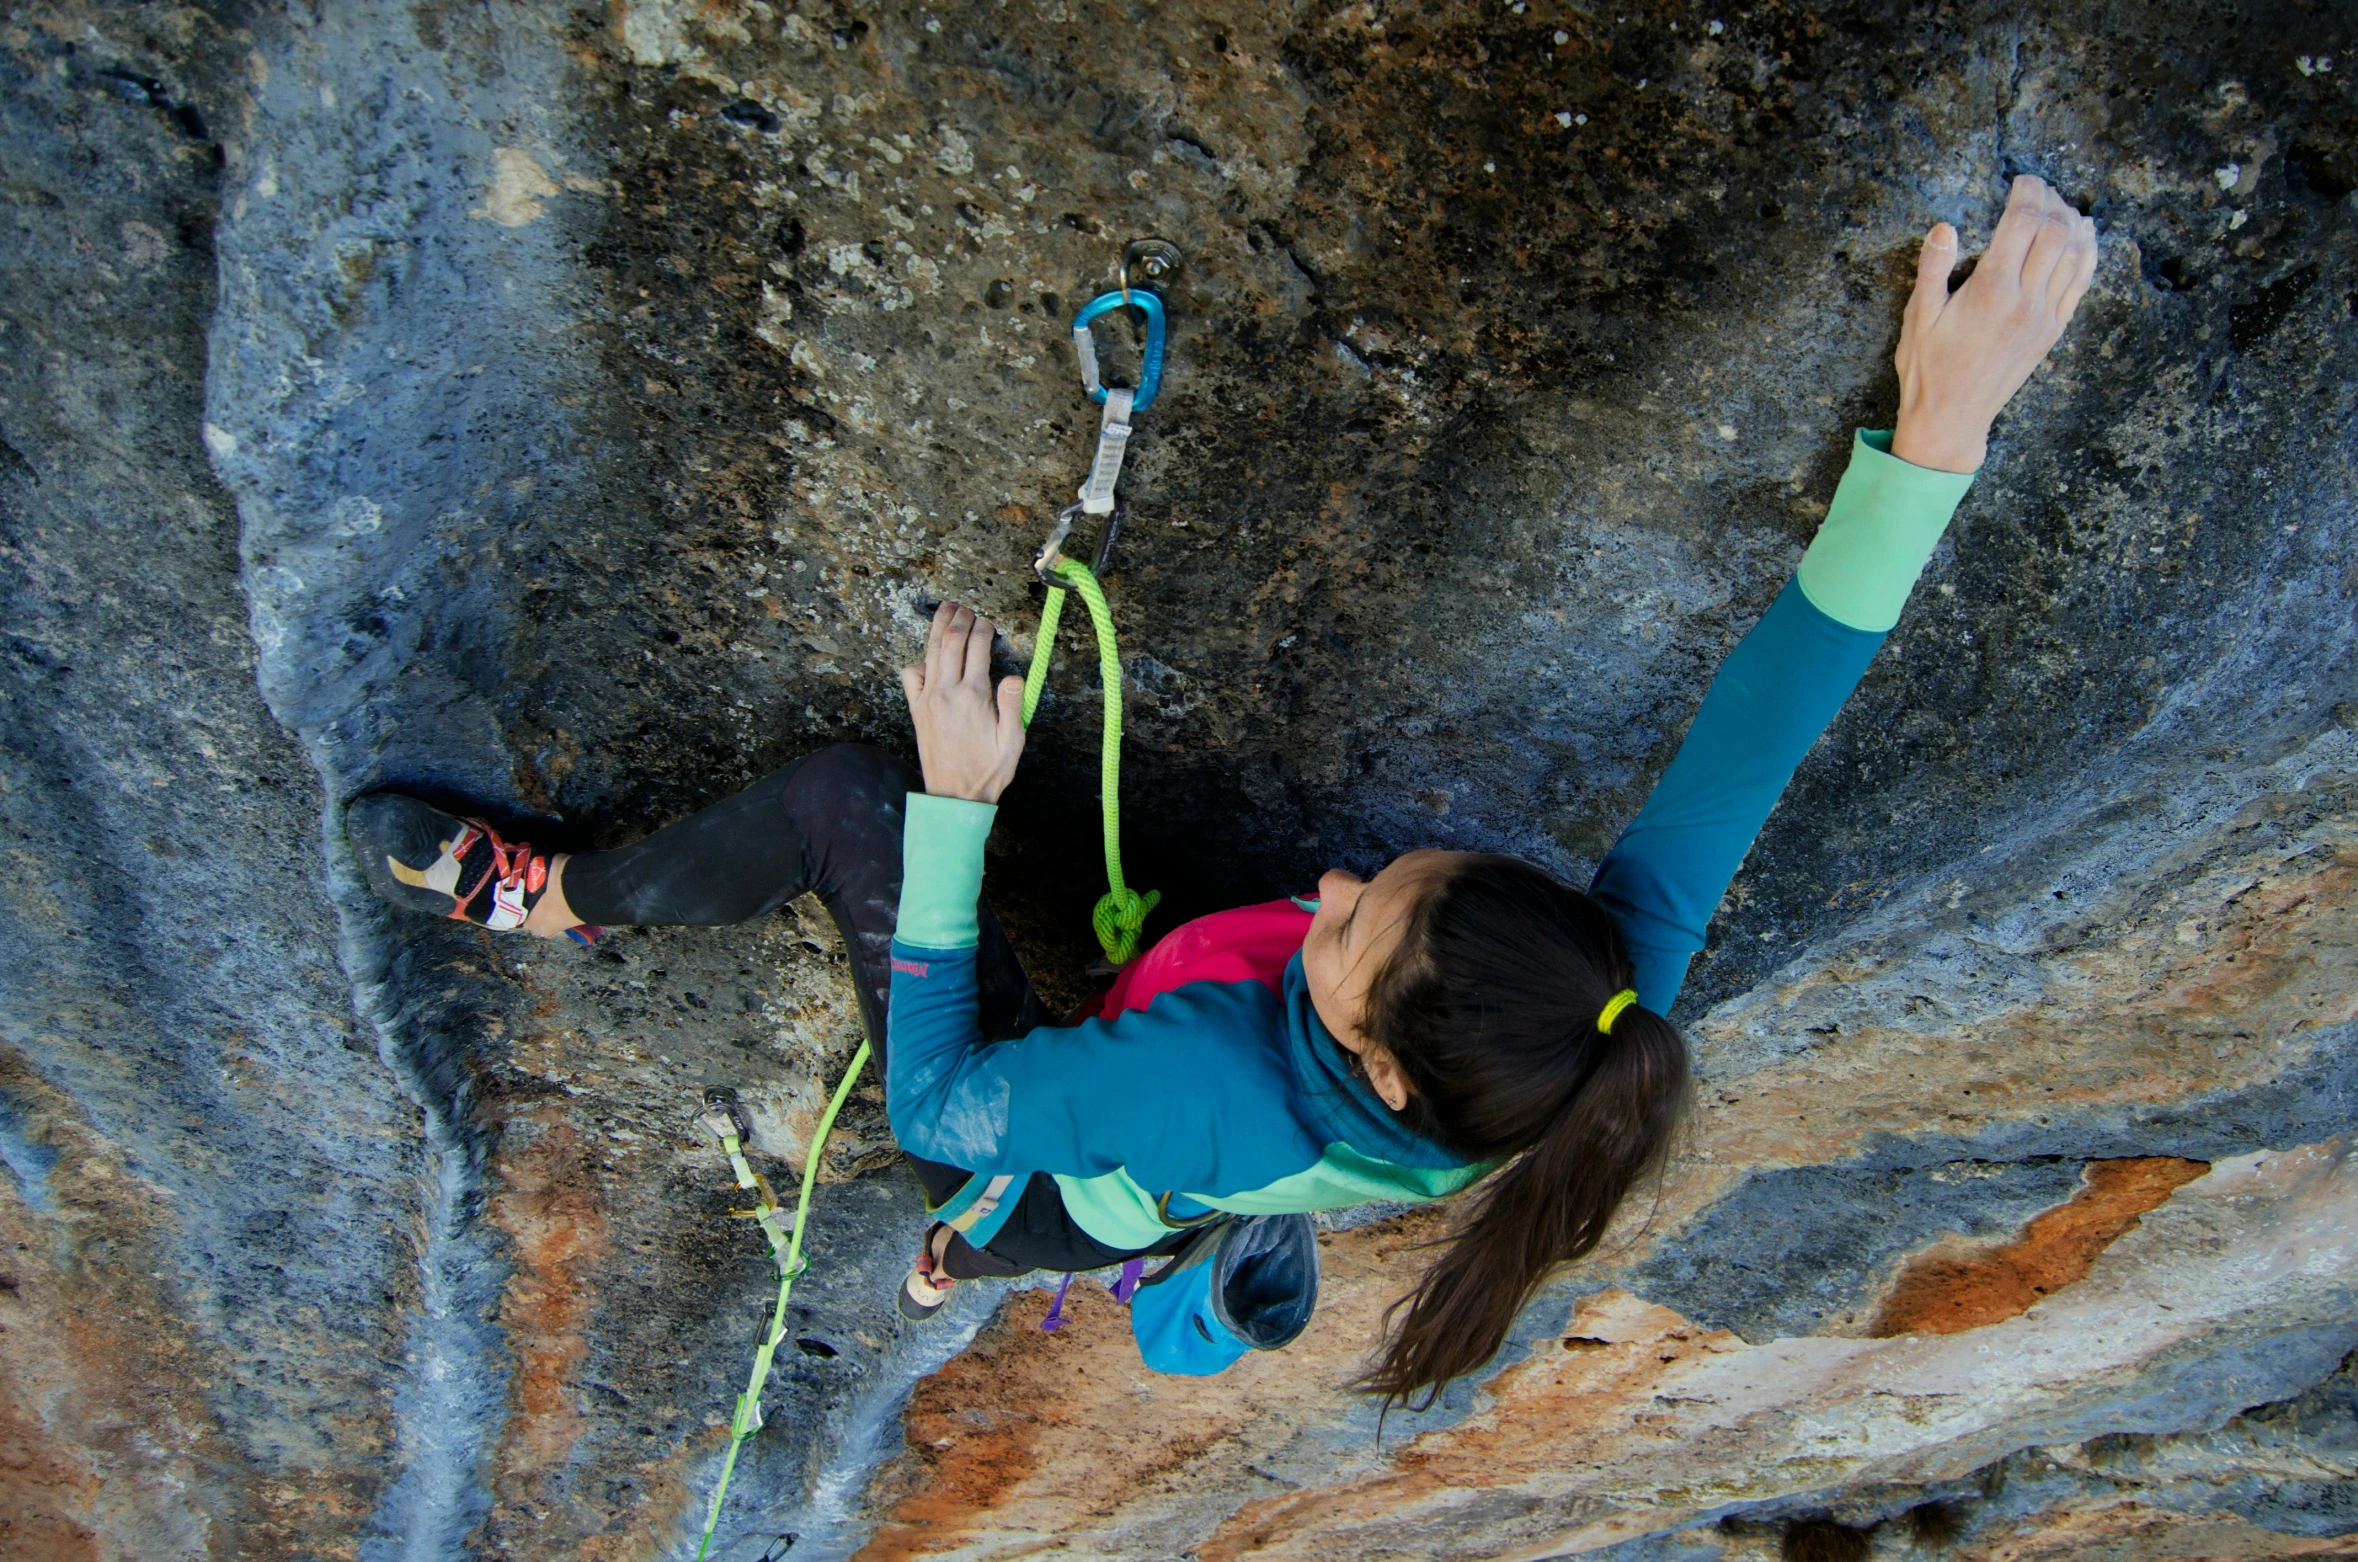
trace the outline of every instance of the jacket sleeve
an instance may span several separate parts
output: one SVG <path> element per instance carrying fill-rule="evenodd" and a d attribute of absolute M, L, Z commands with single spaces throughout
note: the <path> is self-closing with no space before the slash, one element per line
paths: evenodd
<path fill-rule="evenodd" d="M 1973 477 L 1912 466 L 1889 454 L 1890 433 L 1861 430 L 1835 500 L 1793 578 L 1717 674 L 1678 752 L 1641 811 L 1598 868 L 1591 891 L 1613 913 L 1634 958 L 1640 1003 L 1657 1014 L 1668 1012 L 1693 954 L 1703 948 L 1710 917 L 1798 765 L 1846 701 L 1888 632 Z"/>
<path fill-rule="evenodd" d="M 1241 1009 L 1278 1002 L 1262 984 L 1199 983 L 1158 997 L 1150 1008 L 986 1044 L 979 1026 L 976 956 L 982 849 L 995 810 L 983 805 L 911 793 L 904 824 L 904 883 L 891 959 L 886 1085 L 888 1114 L 901 1145 L 914 1154 L 980 1174 L 1044 1172 L 1086 1178 L 1125 1168 L 1147 1187 L 1215 1193 L 1260 1169 L 1244 1165 L 1223 1124 L 1277 1128 L 1270 1103 L 1283 1098 L 1282 1081 L 1234 1058 L 1207 1068 L 1202 1037 L 1254 1023 Z M 1262 1147 L 1249 1160 L 1316 1161 L 1318 1150 L 1306 1144 Z"/>
<path fill-rule="evenodd" d="M 1010 1090 L 1007 1080 L 960 1072 L 957 1062 L 981 1046 L 976 965 L 984 849 L 997 809 L 993 805 L 912 792 L 907 796 L 904 820 L 902 889 L 890 954 L 891 975 L 885 1072 L 888 1114 L 899 1142 L 911 1153 L 976 1172 L 995 1172 L 1006 1155 Z"/>

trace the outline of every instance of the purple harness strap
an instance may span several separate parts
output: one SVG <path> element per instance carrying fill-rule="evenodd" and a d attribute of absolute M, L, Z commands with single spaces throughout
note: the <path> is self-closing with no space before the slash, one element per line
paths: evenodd
<path fill-rule="evenodd" d="M 1044 1332 L 1054 1332 L 1067 1322 L 1063 1312 L 1064 1302 L 1074 1277 L 1069 1271 L 1063 1278 L 1049 1312 L 1042 1320 L 1039 1328 Z"/>
<path fill-rule="evenodd" d="M 1111 1293 L 1117 1304 L 1127 1305 L 1141 1281 L 1145 1265 L 1144 1259 L 1130 1259 L 1122 1264 Z M 1063 1306 L 1075 1275 L 1068 1272 L 1063 1278 L 1050 1309 L 1039 1326 L 1043 1332 L 1055 1332 L 1066 1324 Z"/>

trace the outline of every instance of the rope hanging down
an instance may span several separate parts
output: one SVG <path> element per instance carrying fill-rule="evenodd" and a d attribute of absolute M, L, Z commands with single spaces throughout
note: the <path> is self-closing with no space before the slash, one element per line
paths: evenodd
<path fill-rule="evenodd" d="M 786 1336 L 789 1298 L 794 1280 L 807 1268 L 801 1248 L 819 1162 L 835 1121 L 871 1054 L 869 1042 L 862 1040 L 814 1131 L 806 1156 L 791 1229 L 781 1245 L 778 1233 L 778 1208 L 765 1179 L 751 1167 L 744 1154 L 739 1126 L 733 1110 L 719 1108 L 706 1115 L 705 1124 L 719 1136 L 734 1170 L 739 1188 L 757 1190 L 757 1208 L 749 1213 L 762 1225 L 780 1269 L 779 1287 L 769 1328 L 755 1355 L 746 1390 L 736 1402 L 727 1454 L 711 1501 L 696 1557 L 701 1562 L 708 1554 L 741 1446 L 762 1426 L 760 1399 L 778 1347 Z"/>
<path fill-rule="evenodd" d="M 1122 670 L 1115 630 L 1102 587 L 1090 568 L 1074 559 L 1057 558 L 1051 570 L 1066 586 L 1050 585 L 1024 687 L 1022 718 L 1028 728 L 1045 683 L 1068 589 L 1080 594 L 1094 625 L 1103 695 L 1103 731 L 1101 747 L 1101 787 L 1104 848 L 1109 889 L 1092 910 L 1092 926 L 1109 962 L 1119 966 L 1134 957 L 1145 920 L 1160 901 L 1160 891 L 1138 892 L 1127 885 L 1121 861 L 1119 785 L 1122 726 Z"/>

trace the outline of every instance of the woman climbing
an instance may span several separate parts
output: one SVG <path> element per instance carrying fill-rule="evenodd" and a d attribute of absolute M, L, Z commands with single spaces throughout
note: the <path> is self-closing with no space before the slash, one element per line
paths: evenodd
<path fill-rule="evenodd" d="M 1686 1052 L 1666 1014 L 1723 892 L 1795 768 L 1859 681 L 1981 463 L 1991 422 L 2057 340 L 2094 274 L 2095 228 L 2037 179 L 2023 177 L 1970 280 L 1951 293 L 1959 238 L 1945 222 L 1925 238 L 1897 352 L 1901 404 L 1893 432 L 1858 434 L 1849 467 L 1795 575 L 1715 679 L 1675 759 L 1583 893 L 1530 863 L 1494 855 L 1414 850 L 1366 881 L 1329 871 L 1315 899 L 1248 907 L 1184 924 L 1124 968 L 1088 1018 L 1058 1025 L 1035 994 L 980 894 L 984 843 L 1023 748 L 1019 679 L 990 679 L 991 623 L 951 604 L 935 615 L 923 661 L 903 672 L 923 774 L 870 747 L 829 747 L 630 847 L 554 859 L 411 799 L 383 793 L 352 805 L 349 830 L 374 886 L 394 903 L 546 935 L 594 936 L 593 924 L 726 924 L 815 891 L 846 935 L 867 1031 L 884 1060 L 889 1115 L 936 1214 L 899 1302 L 922 1317 L 962 1278 L 1091 1269 L 1165 1253 L 1219 1276 L 1176 1337 L 1140 1338 L 1154 1364 L 1205 1371 L 1300 1328 L 1300 1236 L 1265 1219 L 1380 1200 L 1428 1201 L 1483 1182 L 1459 1228 L 1396 1312 L 1367 1388 L 1395 1399 L 1425 1394 L 1487 1362 L 1544 1276 L 1594 1247 L 1627 1189 L 1665 1151 L 1687 1087 Z"/>

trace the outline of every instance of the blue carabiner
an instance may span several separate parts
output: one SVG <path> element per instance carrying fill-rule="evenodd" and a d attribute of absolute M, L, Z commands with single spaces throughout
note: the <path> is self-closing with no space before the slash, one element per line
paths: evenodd
<path fill-rule="evenodd" d="M 1154 293 L 1138 288 L 1105 292 L 1088 302 L 1075 315 L 1072 330 L 1085 387 L 1093 401 L 1103 404 L 1108 394 L 1102 382 L 1091 326 L 1099 317 L 1131 304 L 1141 309 L 1147 317 L 1147 334 L 1140 379 L 1131 404 L 1132 413 L 1142 411 L 1153 401 L 1159 389 L 1166 338 L 1166 316 L 1161 300 Z"/>

